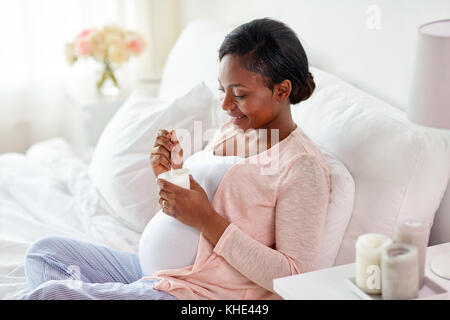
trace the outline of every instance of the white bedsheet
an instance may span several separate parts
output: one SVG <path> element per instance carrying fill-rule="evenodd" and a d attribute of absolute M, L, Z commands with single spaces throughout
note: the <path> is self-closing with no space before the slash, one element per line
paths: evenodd
<path fill-rule="evenodd" d="M 0 299 L 16 299 L 26 292 L 26 285 L 24 271 L 24 254 L 31 244 L 40 238 L 51 235 L 64 236 L 87 241 L 130 252 L 137 252 L 140 234 L 127 228 L 117 220 L 109 207 L 95 189 L 87 175 L 87 164 L 74 153 L 70 145 L 61 137 L 33 145 L 25 154 L 12 153 L 0 155 Z"/>

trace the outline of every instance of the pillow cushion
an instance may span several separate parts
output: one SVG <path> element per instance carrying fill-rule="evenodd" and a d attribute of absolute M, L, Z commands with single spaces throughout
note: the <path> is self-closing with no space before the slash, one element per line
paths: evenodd
<path fill-rule="evenodd" d="M 436 212 L 446 189 L 450 168 L 450 155 L 449 138 L 440 131 L 419 126 L 408 121 L 405 117 L 405 113 L 381 100 L 366 93 L 332 75 L 311 66 L 310 70 L 314 77 L 317 86 L 311 98 L 292 108 L 293 118 L 313 141 L 335 155 L 346 167 L 354 179 L 356 188 L 354 210 L 343 239 L 335 265 L 349 263 L 355 261 L 355 243 L 358 236 L 365 233 L 380 233 L 392 237 L 397 223 L 406 217 L 412 217 L 423 220 L 430 229 Z"/>
<path fill-rule="evenodd" d="M 211 115 L 221 118 L 217 113 L 217 101 L 211 91 L 204 83 L 200 83 L 184 95 L 170 102 L 159 100 L 155 98 L 137 93 L 133 94 L 117 112 L 103 131 L 94 152 L 89 168 L 89 175 L 99 192 L 111 207 L 114 215 L 130 228 L 138 232 L 142 232 L 148 222 L 159 209 L 158 201 L 159 197 L 156 180 L 149 162 L 149 157 L 159 129 L 176 130 L 177 136 L 182 139 L 186 136 L 180 143 L 184 151 L 183 158 L 187 158 L 190 154 L 201 150 L 204 144 L 195 142 L 191 145 L 191 139 L 196 122 L 196 134 L 201 130 L 201 135 L 204 128 L 210 128 L 216 125 L 212 120 Z"/>
<path fill-rule="evenodd" d="M 219 67 L 218 50 L 227 33 L 232 29 L 232 26 L 217 21 L 206 19 L 199 19 L 191 22 L 185 27 L 168 55 L 161 79 L 158 98 L 165 100 L 171 100 L 184 94 L 191 89 L 194 84 L 203 81 L 216 95 L 218 86 L 218 75 Z"/>
<path fill-rule="evenodd" d="M 323 147 L 319 146 L 320 150 L 328 164 L 330 172 L 332 191 L 330 196 L 331 200 L 329 206 L 325 223 L 324 236 L 320 253 L 318 265 L 318 269 L 328 268 L 333 266 L 339 250 L 347 227 L 353 211 L 355 192 L 355 184 L 351 175 L 343 163 Z"/>

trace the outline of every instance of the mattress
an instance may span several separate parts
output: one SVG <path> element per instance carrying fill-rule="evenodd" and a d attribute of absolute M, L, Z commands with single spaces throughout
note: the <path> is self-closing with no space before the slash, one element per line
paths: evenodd
<path fill-rule="evenodd" d="M 111 209 L 98 192 L 88 177 L 88 161 L 75 152 L 69 143 L 64 138 L 57 138 L 35 144 L 23 154 L 11 153 L 0 155 L 0 299 L 17 299 L 27 291 L 24 269 L 24 259 L 27 249 L 37 240 L 46 236 L 60 236 L 87 241 L 112 248 L 137 253 L 140 234 L 124 226 L 113 215 Z"/>

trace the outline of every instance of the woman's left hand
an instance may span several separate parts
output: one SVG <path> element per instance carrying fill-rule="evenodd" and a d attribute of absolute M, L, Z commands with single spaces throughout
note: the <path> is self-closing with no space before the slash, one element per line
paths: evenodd
<path fill-rule="evenodd" d="M 201 231 L 205 222 L 215 212 L 204 189 L 197 183 L 190 174 L 190 185 L 191 189 L 186 189 L 162 179 L 158 179 L 157 183 L 160 188 L 159 196 L 160 195 L 159 202 L 162 208 L 163 212 L 175 218 L 184 224 L 194 227 Z"/>

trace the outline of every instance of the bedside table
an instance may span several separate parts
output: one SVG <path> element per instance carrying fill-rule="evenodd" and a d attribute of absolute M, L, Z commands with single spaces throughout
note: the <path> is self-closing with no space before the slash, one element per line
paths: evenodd
<path fill-rule="evenodd" d="M 99 95 L 93 86 L 84 85 L 77 82 L 78 85 L 66 86 L 66 93 L 73 107 L 67 111 L 66 117 L 67 117 L 66 135 L 73 146 L 77 154 L 82 158 L 88 160 L 94 149 L 101 134 L 110 120 L 131 94 L 137 91 L 156 97 L 159 90 L 160 78 L 142 78 L 131 87 L 124 88 L 115 96 L 109 96 Z"/>
<path fill-rule="evenodd" d="M 143 78 L 137 84 L 133 91 L 122 91 L 120 95 L 116 96 L 98 96 L 87 101 L 79 102 L 84 124 L 84 136 L 86 148 L 89 151 L 95 147 L 101 134 L 110 120 L 131 94 L 138 91 L 156 97 L 159 89 L 160 79 L 158 78 L 151 78 L 147 79 Z"/>
<path fill-rule="evenodd" d="M 83 123 L 83 128 L 85 144 L 86 148 L 93 148 L 95 147 L 102 132 L 108 123 L 112 118 L 116 112 L 129 96 L 127 95 L 123 95 L 117 97 L 100 99 L 83 104 L 79 106 L 82 115 Z"/>
<path fill-rule="evenodd" d="M 352 292 L 347 281 L 348 278 L 355 275 L 355 263 L 343 265 L 315 271 L 303 274 L 275 279 L 273 281 L 273 286 L 276 293 L 286 300 L 361 300 L 358 296 Z M 435 275 L 430 268 L 430 261 L 436 255 L 445 252 L 450 252 L 450 242 L 433 246 L 427 248 L 426 259 L 426 266 L 425 275 L 450 292 L 450 281 Z M 450 299 L 449 294 L 445 299 Z"/>

